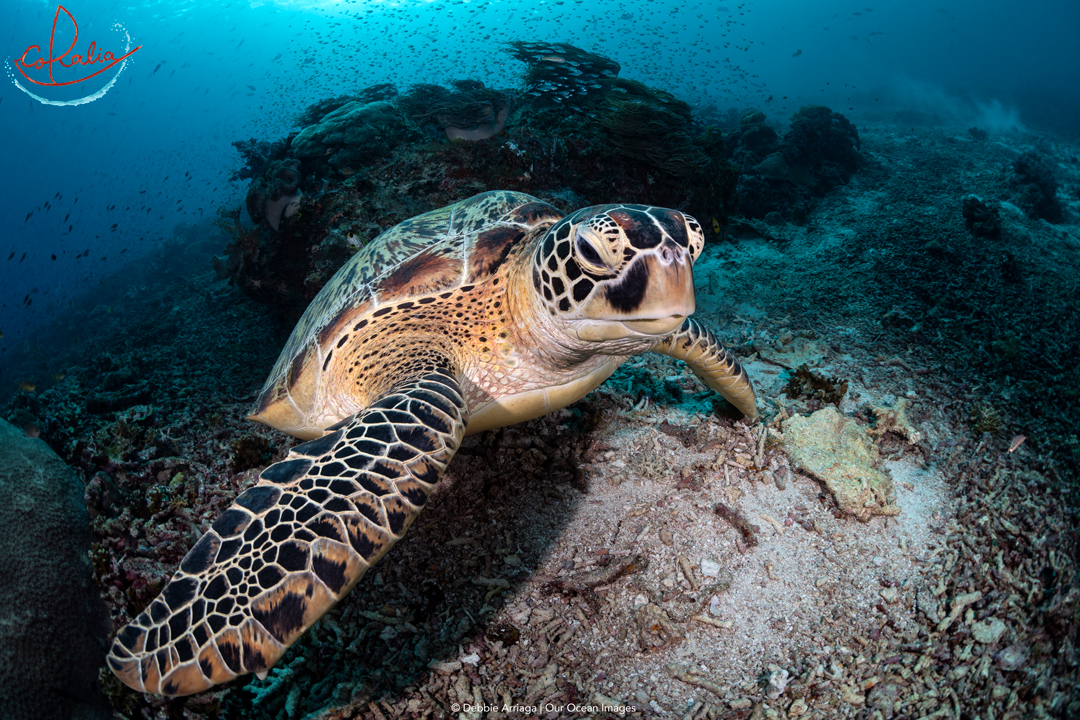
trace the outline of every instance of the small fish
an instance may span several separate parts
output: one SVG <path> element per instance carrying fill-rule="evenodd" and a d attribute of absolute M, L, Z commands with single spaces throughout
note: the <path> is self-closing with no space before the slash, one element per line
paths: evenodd
<path fill-rule="evenodd" d="M 38 427 L 35 423 L 29 422 L 22 427 L 27 438 L 35 439 L 40 436 L 40 431 Z"/>
<path fill-rule="evenodd" d="M 66 376 L 65 374 L 61 373 L 57 373 L 53 375 L 55 381 L 62 381 Z"/>
<path fill-rule="evenodd" d="M 151 74 L 152 75 L 156 73 L 160 68 L 162 64 L 163 63 L 159 63 L 154 69 Z"/>
<path fill-rule="evenodd" d="M 22 381 L 18 383 L 19 389 L 26 392 L 32 392 L 35 390 L 36 386 L 32 383 L 28 381 Z"/>
<path fill-rule="evenodd" d="M 250 85 L 246 85 L 246 87 L 250 90 L 254 92 L 256 89 L 254 86 Z"/>
<path fill-rule="evenodd" d="M 721 229 L 719 221 L 713 216 L 712 223 L 714 233 L 719 234 Z"/>
<path fill-rule="evenodd" d="M 797 57 L 801 55 L 802 54 L 802 50 L 801 49 L 797 49 L 792 55 L 791 57 Z"/>
<path fill-rule="evenodd" d="M 1017 449 L 1023 444 L 1026 439 L 1026 437 L 1022 435 L 1016 435 L 1012 440 L 1009 447 L 1008 452 L 1011 453 Z"/>

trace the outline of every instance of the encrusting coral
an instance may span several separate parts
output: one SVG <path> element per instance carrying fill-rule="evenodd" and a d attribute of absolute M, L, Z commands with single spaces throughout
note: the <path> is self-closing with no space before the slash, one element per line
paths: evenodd
<path fill-rule="evenodd" d="M 710 158 L 691 139 L 691 106 L 665 92 L 648 87 L 637 81 L 618 78 L 602 79 L 598 84 L 610 90 L 598 106 L 597 121 L 611 133 L 612 143 L 618 152 L 631 157 L 643 158 L 656 167 L 676 177 L 691 177 L 700 174 L 710 163 Z"/>

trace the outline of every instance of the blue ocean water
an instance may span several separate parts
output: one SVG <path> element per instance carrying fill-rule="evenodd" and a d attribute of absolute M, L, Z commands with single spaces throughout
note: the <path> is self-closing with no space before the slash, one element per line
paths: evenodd
<path fill-rule="evenodd" d="M 154 253 L 180 223 L 194 223 L 242 200 L 246 183 L 228 180 L 242 160 L 230 144 L 236 139 L 275 139 L 287 134 L 297 113 L 311 102 L 383 81 L 399 85 L 478 77 L 490 86 L 512 86 L 524 68 L 501 49 L 508 40 L 565 41 L 620 62 L 623 76 L 665 89 L 698 108 L 759 107 L 783 117 L 806 103 L 826 104 L 856 120 L 904 111 L 945 122 L 977 124 L 994 132 L 1023 129 L 1074 134 L 1080 126 L 1080 88 L 1073 73 L 1080 64 L 1080 4 L 1067 0 L 997 2 L 928 0 L 807 3 L 795 0 L 752 2 L 600 2 L 593 0 L 468 0 L 331 2 L 271 0 L 225 3 L 179 0 L 142 3 L 70 0 L 55 27 L 56 55 L 80 33 L 72 53 L 85 55 L 90 43 L 119 57 L 125 47 L 139 47 L 126 62 L 93 78 L 64 87 L 35 87 L 13 65 L 32 44 L 45 50 L 25 56 L 27 61 L 46 54 L 57 4 L 35 0 L 3 0 L 1 36 L 6 75 L 0 82 L 4 211 L 0 221 L 0 357 L 30 331 L 130 262 Z M 98 93 L 112 81 L 104 96 L 74 106 L 42 104 L 15 83 L 48 100 L 69 101 Z M 75 80 L 90 74 L 86 67 L 53 68 L 56 81 Z"/>

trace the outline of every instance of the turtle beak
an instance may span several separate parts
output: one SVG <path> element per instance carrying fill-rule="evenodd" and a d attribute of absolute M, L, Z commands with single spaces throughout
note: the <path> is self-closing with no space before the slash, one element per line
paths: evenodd
<path fill-rule="evenodd" d="M 621 275 L 593 296 L 584 310 L 585 317 L 597 320 L 617 321 L 633 333 L 648 335 L 665 335 L 678 328 L 696 309 L 693 283 L 692 260 L 688 251 L 672 241 L 666 240 L 662 245 L 639 255 Z"/>

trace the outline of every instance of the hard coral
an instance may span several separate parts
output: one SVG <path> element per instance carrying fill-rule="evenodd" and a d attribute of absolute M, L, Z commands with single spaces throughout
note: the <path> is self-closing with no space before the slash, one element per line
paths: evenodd
<path fill-rule="evenodd" d="M 496 135 L 504 128 L 510 109 L 510 97 L 508 93 L 486 87 L 482 82 L 474 80 L 459 80 L 451 82 L 452 91 L 435 84 L 416 84 L 395 103 L 419 127 L 431 126 L 447 134 L 448 139 L 479 140 Z"/>
<path fill-rule="evenodd" d="M 606 93 L 606 88 L 597 81 L 606 78 L 615 78 L 621 69 L 617 62 L 566 43 L 553 43 L 514 41 L 509 44 L 508 52 L 517 59 L 527 64 L 524 80 L 524 98 L 536 107 L 554 107 L 581 110 Z"/>
<path fill-rule="evenodd" d="M 791 166 L 802 165 L 814 179 L 815 190 L 826 192 L 836 186 L 847 182 L 862 162 L 858 132 L 852 123 L 843 115 L 823 106 L 809 105 L 803 107 L 793 115 L 789 129 L 784 135 L 782 151 Z"/>
<path fill-rule="evenodd" d="M 665 92 L 648 87 L 635 81 L 610 77 L 598 83 L 611 89 L 598 106 L 598 122 L 611 133 L 613 144 L 618 152 L 631 157 L 643 158 L 657 168 L 677 177 L 690 177 L 698 175 L 710 164 L 710 158 L 690 139 L 691 109 L 688 104 Z"/>
<path fill-rule="evenodd" d="M 384 101 L 365 103 L 353 100 L 326 115 L 319 123 L 303 129 L 291 142 L 296 155 L 305 165 L 305 174 L 318 171 L 327 165 L 329 170 L 347 174 L 352 170 L 373 160 L 389 155 L 398 145 L 420 139 L 419 129 L 394 104 Z"/>

